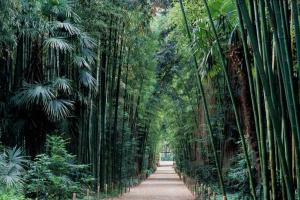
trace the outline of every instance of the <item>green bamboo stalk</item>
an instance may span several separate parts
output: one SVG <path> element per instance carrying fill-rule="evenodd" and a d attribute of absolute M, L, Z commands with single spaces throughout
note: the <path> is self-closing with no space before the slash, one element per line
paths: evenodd
<path fill-rule="evenodd" d="M 262 24 L 260 18 L 261 20 L 261 16 L 259 12 L 258 11 L 258 7 L 259 9 L 258 5 L 257 0 L 254 0 L 252 1 L 253 3 L 249 5 L 253 7 L 250 8 L 250 10 L 253 10 L 254 14 L 254 16 L 252 20 L 253 20 L 253 24 L 255 24 L 255 27 L 256 33 L 259 49 L 258 49 L 261 54 L 263 49 L 262 45 L 263 47 L 262 40 L 262 35 L 260 29 L 261 31 Z"/>
<path fill-rule="evenodd" d="M 240 9 L 238 8 L 237 10 L 239 22 L 242 25 L 238 27 L 240 28 L 242 42 L 244 57 L 245 55 L 245 60 L 247 72 L 248 79 L 250 91 L 251 100 L 254 117 L 255 123 L 255 129 L 257 134 L 257 138 L 259 141 L 260 137 L 260 130 L 258 118 L 258 113 L 257 102 L 256 94 L 254 89 L 254 85 L 252 73 L 251 66 L 249 59 L 249 51 L 247 47 L 247 42 L 245 30 L 243 28 L 244 26 L 243 21 L 241 17 Z M 261 149 L 260 151 L 261 146 L 259 144 L 259 151 L 261 154 Z"/>
<path fill-rule="evenodd" d="M 106 144 L 106 98 L 106 87 L 107 89 L 106 81 L 107 56 L 107 45 L 106 38 L 104 35 L 103 40 L 103 49 L 101 57 L 102 57 L 101 62 L 101 67 L 102 69 L 100 73 L 100 88 L 101 86 L 100 93 L 100 116 L 101 144 L 102 150 L 101 148 L 100 163 L 100 183 L 101 189 L 104 189 L 106 184 Z"/>
<path fill-rule="evenodd" d="M 266 149 L 262 150 L 263 149 L 262 145 L 264 138 L 261 138 L 261 134 L 260 134 L 262 127 L 262 123 L 258 116 L 260 111 L 257 110 L 257 102 L 258 96 L 256 99 L 256 93 L 255 95 L 254 89 L 253 82 L 251 74 L 252 74 L 251 68 L 249 60 L 249 53 L 247 47 L 247 43 L 246 34 L 244 28 L 243 29 L 244 25 L 241 15 L 240 9 L 238 8 L 237 7 L 238 19 L 240 24 L 239 28 L 240 28 L 241 35 L 243 48 L 246 64 L 248 79 L 250 90 L 251 100 L 254 117 L 255 123 L 255 127 L 259 144 L 259 153 L 261 162 L 264 162 L 263 160 L 265 159 L 262 155 L 262 151 L 266 152 L 265 151 L 265 150 Z M 267 120 L 268 124 L 268 128 L 270 125 L 270 128 L 267 129 L 270 130 L 271 126 L 269 120 Z M 266 106 L 266 113 L 268 113 L 268 110 Z M 268 163 L 265 162 L 266 167 Z M 273 168 L 274 173 L 276 169 Z M 273 180 L 277 181 L 276 180 L 275 177 Z M 271 182 L 275 184 L 277 183 L 275 182 Z M 271 191 L 275 191 L 275 189 Z M 263 172 L 266 173 L 266 172 L 267 171 Z M 276 195 L 272 196 L 275 197 L 275 196 Z"/>
<path fill-rule="evenodd" d="M 125 82 L 125 86 L 123 98 L 123 111 L 122 120 L 121 143 L 121 153 L 120 158 L 121 156 L 121 162 L 119 166 L 119 171 L 121 178 L 120 177 L 121 184 L 121 188 L 125 187 L 126 189 L 126 184 L 124 187 L 123 182 L 123 173 L 122 175 L 123 167 L 123 163 L 124 159 L 123 157 L 124 153 L 127 153 L 123 151 L 124 146 L 124 142 L 125 136 L 124 138 L 125 132 L 126 114 L 126 104 L 128 96 L 127 94 L 128 90 L 128 86 L 127 85 L 128 81 L 129 67 L 129 58 L 131 54 L 130 51 L 130 49 L 128 49 L 127 61 L 126 65 Z M 124 165 L 126 163 L 125 161 Z M 126 167 L 125 165 L 124 167 Z"/>
<path fill-rule="evenodd" d="M 272 200 L 276 200 L 277 186 L 276 171 L 276 167 L 275 142 L 274 134 L 273 133 L 274 131 L 268 128 L 269 132 L 268 130 L 269 149 L 269 164 L 270 168 L 271 186 L 271 198 Z M 275 56 L 273 56 L 272 59 L 272 69 L 275 69 Z M 267 119 L 267 126 L 271 126 L 271 125 L 270 115 L 269 114 L 266 116 L 270 119 Z M 273 45 L 272 49 L 272 54 L 275 55 L 275 45 Z M 267 106 L 266 108 L 266 113 L 268 113 L 269 113 L 268 108 Z"/>
<path fill-rule="evenodd" d="M 287 129 L 285 117 L 286 119 L 286 107 L 285 105 L 286 103 L 283 97 L 284 95 L 284 91 L 282 87 L 282 80 L 286 78 L 280 74 L 280 69 L 279 67 L 284 65 L 283 62 L 281 49 L 278 47 L 279 41 L 279 40 L 276 34 L 274 34 L 278 32 L 277 29 L 276 20 L 274 12 L 274 9 L 270 2 L 271 1 L 265 1 L 267 2 L 267 6 L 271 20 L 270 21 L 274 31 L 273 36 L 273 42 L 274 40 L 273 48 L 273 70 L 275 70 L 275 65 L 278 69 L 277 70 L 277 76 L 279 84 L 280 107 L 281 115 L 282 126 L 282 130 L 283 130 Z M 282 140 L 284 140 L 284 143 L 283 143 L 285 151 L 287 163 L 288 170 L 292 173 L 292 166 L 290 158 L 291 158 L 291 154 L 292 148 L 291 150 L 290 145 L 288 145 L 286 137 L 282 136 Z M 284 194 L 283 196 L 286 200 L 286 192 L 285 188 L 281 188 Z M 279 167 L 277 163 L 279 159 L 276 159 L 275 166 Z M 281 133 L 286 133 L 286 130 Z M 284 186 L 284 183 L 280 185 Z M 273 102 L 275 102 L 274 99 Z M 286 136 L 289 137 L 291 136 Z M 290 140 L 292 139 L 287 139 Z"/>
<path fill-rule="evenodd" d="M 292 10 L 293 19 L 294 23 L 295 34 L 296 44 L 297 59 L 298 71 L 300 77 L 300 30 L 299 19 L 299 15 L 297 1 L 295 0 L 291 0 Z"/>
<path fill-rule="evenodd" d="M 293 19 L 294 23 L 295 34 L 296 44 L 297 59 L 298 73 L 298 77 L 300 77 L 300 31 L 299 20 L 298 5 L 296 0 L 291 0 L 292 10 Z M 298 199 L 300 199 L 300 176 L 299 178 L 300 172 L 298 171 L 297 178 L 297 189 Z M 297 170 L 298 170 L 300 170 L 300 166 L 297 166 Z M 299 165 L 299 162 L 296 164 Z M 298 155 L 299 157 L 299 154 Z"/>
<path fill-rule="evenodd" d="M 219 53 L 221 57 L 222 67 L 227 87 L 230 97 L 235 115 L 236 123 L 241 140 L 242 144 L 243 151 L 245 156 L 246 163 L 249 176 L 249 180 L 251 191 L 251 192 L 253 199 L 256 199 L 256 195 L 254 183 L 251 166 L 250 159 L 245 138 L 243 131 L 241 127 L 240 118 L 238 113 L 237 108 L 233 94 L 232 88 L 231 87 L 229 78 L 228 73 L 226 69 L 226 60 L 221 46 L 217 32 L 214 24 L 213 21 L 210 9 L 208 5 L 207 0 L 203 0 L 203 2 L 206 8 L 208 15 L 211 27 L 213 31 L 214 36 L 217 42 L 217 45 Z"/>
<path fill-rule="evenodd" d="M 208 129 L 210 137 L 210 141 L 212 146 L 213 152 L 214 157 L 218 173 L 218 174 L 220 185 L 224 198 L 226 198 L 226 194 L 223 177 L 222 174 L 220 165 L 219 158 L 217 154 L 214 140 L 213 135 L 212 127 L 209 114 L 206 98 L 204 92 L 202 81 L 197 69 L 198 67 L 198 63 L 195 54 L 193 54 L 194 66 L 194 70 L 196 74 L 196 77 L 197 87 L 199 91 L 199 94 L 201 94 L 203 102 L 204 112 L 205 110 L 205 116 L 206 122 Z M 184 20 L 185 27 L 191 44 L 192 41 L 192 38 L 189 27 L 184 7 L 182 0 L 179 0 L 180 5 L 182 13 Z"/>
<path fill-rule="evenodd" d="M 98 186 L 100 191 L 100 186 L 101 184 L 100 179 L 101 153 L 102 136 L 101 125 L 101 105 L 99 100 L 101 99 L 100 91 L 101 91 L 101 47 L 101 38 L 99 37 L 98 41 L 97 54 L 97 58 L 96 62 L 97 68 L 96 77 L 97 77 L 96 81 L 97 81 L 98 88 L 97 90 L 99 91 L 96 96 L 96 99 L 99 101 L 96 101 L 96 109 L 97 117 L 96 115 L 97 121 L 97 127 L 96 134 L 97 134 L 95 139 L 96 141 L 96 147 L 97 151 L 96 156 L 96 160 L 95 164 L 97 169 L 96 170 L 96 175 L 95 175 L 97 183 L 97 188 Z"/>
<path fill-rule="evenodd" d="M 295 142 L 296 150 L 296 154 L 300 155 L 300 146 L 299 144 L 300 130 L 297 111 L 297 106 L 293 86 L 292 76 L 291 72 L 292 68 L 292 63 L 290 54 L 289 36 L 287 32 L 287 25 L 284 23 L 286 22 L 283 8 L 277 1 L 273 1 L 275 18 L 277 23 L 277 28 L 278 40 L 278 46 L 281 51 L 280 55 L 281 55 L 283 61 L 283 65 L 279 65 L 282 72 L 283 78 L 284 87 L 286 94 L 288 112 L 290 117 L 292 130 Z M 299 191 L 300 185 L 300 158 L 296 156 L 296 170 L 297 186 L 297 190 Z M 300 198 L 300 192 L 297 191 L 298 198 Z"/>
<path fill-rule="evenodd" d="M 268 83 L 266 75 L 263 68 L 263 62 L 260 54 L 257 51 L 253 51 L 257 63 L 257 67 L 259 76 L 262 82 L 266 97 L 270 111 L 270 115 L 274 128 L 276 135 L 276 140 L 278 148 L 279 158 L 280 164 L 282 168 L 285 184 L 287 188 L 289 199 L 294 199 L 294 196 L 292 190 L 292 183 L 290 173 L 288 170 L 286 161 L 285 159 L 283 147 L 281 137 L 280 139 L 281 132 L 279 116 L 272 101 L 269 83 Z M 255 49 L 259 46 L 257 44 L 257 40 L 254 33 L 254 28 L 250 20 L 244 0 L 236 0 L 236 6 L 240 8 L 241 10 L 242 16 L 245 20 L 245 24 L 249 32 L 249 37 L 253 48 Z"/>
<path fill-rule="evenodd" d="M 273 85 L 272 66 L 272 65 L 271 61 L 272 57 L 270 54 L 270 49 L 272 49 L 270 46 L 270 39 L 268 33 L 268 28 L 266 20 L 265 6 L 265 2 L 261 0 L 259 3 L 260 18 L 261 24 L 261 28 L 260 28 L 262 40 L 262 53 L 265 66 L 265 71 L 267 71 L 268 78 L 270 87 L 271 95 L 273 102 L 276 101 L 272 98 L 274 97 L 273 91 L 274 91 Z M 266 97 L 265 100 L 266 119 L 267 123 L 267 134 L 266 136 L 265 132 L 261 132 L 261 151 L 262 158 L 261 156 L 262 170 L 263 187 L 264 191 L 264 199 L 267 199 L 266 200 L 270 198 L 269 187 L 269 182 L 267 160 L 267 136 L 272 130 L 273 129 L 271 125 L 270 118 L 268 110 L 268 105 L 266 101 Z"/>

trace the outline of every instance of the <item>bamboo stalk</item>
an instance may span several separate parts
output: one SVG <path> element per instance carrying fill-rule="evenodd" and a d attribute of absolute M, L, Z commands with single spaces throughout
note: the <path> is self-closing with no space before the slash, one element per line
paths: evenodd
<path fill-rule="evenodd" d="M 221 168 L 218 155 L 217 154 L 214 140 L 213 135 L 212 127 L 209 114 L 206 97 L 204 93 L 203 85 L 202 82 L 201 78 L 197 69 L 198 67 L 198 63 L 195 54 L 193 54 L 194 68 L 194 72 L 196 73 L 197 85 L 197 89 L 199 90 L 199 94 L 200 94 L 202 98 L 205 115 L 206 123 L 209 131 L 211 146 L 212 144 L 213 153 L 215 161 L 216 166 L 217 168 L 220 185 L 223 195 L 226 196 L 226 194 L 223 177 L 222 175 Z M 184 20 L 185 27 L 187 32 L 190 42 L 191 44 L 192 38 L 189 27 L 184 7 L 182 0 L 179 0 L 181 10 Z"/>
<path fill-rule="evenodd" d="M 241 127 L 240 118 L 238 113 L 237 108 L 230 83 L 228 73 L 226 69 L 226 63 L 224 54 L 217 33 L 212 17 L 210 9 L 208 5 L 207 0 L 203 0 L 203 2 L 206 8 L 208 15 L 211 27 L 213 31 L 214 36 L 217 42 L 217 45 L 219 53 L 221 57 L 222 67 L 227 87 L 230 97 L 235 115 L 236 123 L 238 130 L 242 143 L 243 150 L 245 157 L 248 172 L 249 176 L 249 180 L 251 191 L 251 192 L 253 199 L 256 199 L 256 195 L 253 177 L 252 173 L 250 160 L 246 143 L 245 137 Z"/>
<path fill-rule="evenodd" d="M 287 166 L 287 164 L 284 158 L 284 153 L 283 146 L 280 134 L 281 130 L 279 121 L 280 121 L 278 118 L 279 116 L 276 110 L 272 101 L 270 89 L 269 84 L 267 81 L 265 73 L 263 69 L 263 64 L 262 59 L 260 55 L 257 51 L 253 51 L 256 60 L 258 72 L 260 78 L 264 89 L 267 101 L 270 111 L 270 115 L 274 128 L 276 135 L 276 142 L 277 142 L 280 164 L 285 175 L 284 176 L 285 183 L 287 188 L 288 188 L 289 199 L 294 199 L 293 196 L 294 196 L 292 191 L 291 180 Z M 254 49 L 258 47 L 257 44 L 257 40 L 254 33 L 254 28 L 250 20 L 246 7 L 245 2 L 242 0 L 236 0 L 236 6 L 240 8 L 242 16 L 245 20 L 245 24 L 249 32 L 249 36 L 251 44 Z"/>

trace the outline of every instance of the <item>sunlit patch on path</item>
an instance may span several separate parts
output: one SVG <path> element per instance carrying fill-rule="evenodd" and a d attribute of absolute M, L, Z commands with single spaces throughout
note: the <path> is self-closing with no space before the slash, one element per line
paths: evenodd
<path fill-rule="evenodd" d="M 160 167 L 158 167 L 157 171 L 152 175 L 145 181 L 138 186 L 134 188 L 128 193 L 124 194 L 121 198 L 114 199 L 116 200 L 194 200 L 194 198 L 190 192 L 179 178 L 170 164 L 170 162 L 161 162 Z"/>

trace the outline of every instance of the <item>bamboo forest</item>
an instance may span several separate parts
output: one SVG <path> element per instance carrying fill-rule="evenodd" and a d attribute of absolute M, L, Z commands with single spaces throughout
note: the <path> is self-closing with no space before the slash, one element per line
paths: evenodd
<path fill-rule="evenodd" d="M 300 0 L 0 0 L 0 200 L 206 200 L 300 200 L 300 41 Z"/>

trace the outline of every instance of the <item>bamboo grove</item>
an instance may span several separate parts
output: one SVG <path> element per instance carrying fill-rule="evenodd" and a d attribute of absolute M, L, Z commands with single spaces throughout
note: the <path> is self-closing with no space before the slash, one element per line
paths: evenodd
<path fill-rule="evenodd" d="M 218 192 L 220 199 L 294 200 L 300 198 L 300 128 L 298 111 L 300 104 L 300 47 L 299 2 L 295 0 L 132 0 L 18 0 L 12 1 L 0 0 L 0 126 L 1 150 L 10 147 L 21 147 L 25 155 L 33 161 L 49 149 L 47 137 L 59 135 L 68 141 L 67 150 L 75 155 L 80 164 L 86 164 L 93 180 L 90 189 L 95 191 L 120 193 L 146 177 L 155 169 L 163 145 L 168 144 L 172 150 L 177 172 L 192 179 L 198 184 L 205 184 Z"/>
<path fill-rule="evenodd" d="M 76 155 L 79 162 L 88 165 L 95 180 L 94 187 L 102 190 L 122 190 L 143 177 L 155 166 L 156 158 L 156 145 L 148 141 L 150 116 L 146 108 L 148 94 L 153 84 L 153 68 L 155 64 L 153 60 L 156 44 L 149 27 L 150 10 L 147 2 L 95 1 L 45 0 L 39 1 L 11 1 L 1 0 L 0 44 L 1 48 L 0 58 L 1 72 L 1 140 L 3 145 L 22 147 L 26 155 L 32 158 L 45 151 L 46 135 L 60 135 L 69 140 L 69 150 Z"/>
<path fill-rule="evenodd" d="M 187 1 L 177 0 L 161 22 L 167 33 L 165 37 L 166 42 L 170 44 L 175 43 L 178 52 L 173 55 L 178 57 L 175 64 L 183 67 L 176 74 L 168 72 L 172 79 L 165 97 L 173 99 L 172 104 L 183 108 L 178 111 L 170 111 L 176 118 L 170 118 L 167 122 L 171 136 L 170 140 L 175 153 L 176 165 L 190 177 L 196 177 L 196 181 L 202 183 L 210 185 L 217 185 L 224 198 L 234 199 L 234 191 L 247 188 L 241 196 L 253 199 L 299 199 L 299 143 L 298 139 L 299 133 L 298 111 L 299 103 L 299 21 L 298 17 L 299 6 L 297 1 L 256 0 L 252 1 L 241 0 L 233 1 L 210 1 L 204 0 Z M 214 174 L 215 182 L 208 174 Z M 247 177 L 243 181 L 240 176 Z M 173 66 L 173 70 L 179 70 Z M 242 186 L 242 182 L 247 185 Z"/>

